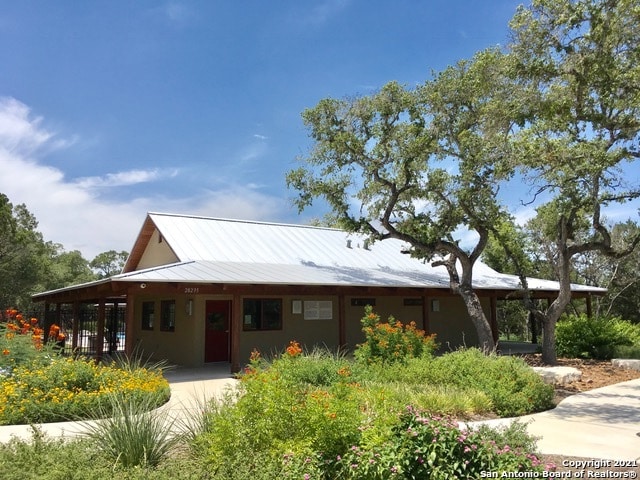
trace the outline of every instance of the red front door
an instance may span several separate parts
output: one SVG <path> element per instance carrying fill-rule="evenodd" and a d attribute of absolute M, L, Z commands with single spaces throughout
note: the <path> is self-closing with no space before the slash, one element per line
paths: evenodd
<path fill-rule="evenodd" d="M 229 335 L 230 313 L 230 301 L 206 301 L 205 336 L 205 362 L 218 362 L 229 361 Z"/>

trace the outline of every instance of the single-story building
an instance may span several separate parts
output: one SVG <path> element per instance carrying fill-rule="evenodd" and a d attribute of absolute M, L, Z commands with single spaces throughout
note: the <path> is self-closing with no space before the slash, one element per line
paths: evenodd
<path fill-rule="evenodd" d="M 45 302 L 46 321 L 57 321 L 63 306 L 71 313 L 73 347 L 77 347 L 83 305 L 92 304 L 98 314 L 95 332 L 95 354 L 101 356 L 116 339 L 118 320 L 108 316 L 109 311 L 123 311 L 121 321 L 127 353 L 136 348 L 177 365 L 200 366 L 209 362 L 229 362 L 232 372 L 246 364 L 253 349 L 266 353 L 280 351 L 293 339 L 310 348 L 317 345 L 351 349 L 363 340 L 360 321 L 365 305 L 373 305 L 377 313 L 386 318 L 390 315 L 405 323 L 412 321 L 429 333 L 436 333 L 439 344 L 452 347 L 477 344 L 477 335 L 460 297 L 450 292 L 448 275 L 444 267 L 437 267 L 407 254 L 407 245 L 400 240 L 389 239 L 372 243 L 364 236 L 329 228 L 158 213 L 148 213 L 122 273 L 106 279 L 33 295 L 33 300 Z M 497 341 L 496 302 L 518 292 L 520 287 L 518 277 L 501 274 L 478 261 L 474 271 L 474 284 Z M 554 298 L 558 289 L 556 282 L 530 278 L 529 287 L 537 298 Z M 573 285 L 574 296 L 585 298 L 604 293 L 605 289 Z"/>

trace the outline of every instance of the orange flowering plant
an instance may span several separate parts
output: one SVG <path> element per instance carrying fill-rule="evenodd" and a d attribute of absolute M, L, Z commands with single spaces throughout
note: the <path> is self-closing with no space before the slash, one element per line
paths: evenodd
<path fill-rule="evenodd" d="M 40 359 L 45 363 L 51 359 L 51 355 L 60 349 L 55 344 L 64 340 L 65 336 L 57 325 L 52 325 L 49 332 L 50 343 L 45 344 L 43 340 L 44 331 L 36 318 L 25 318 L 17 309 L 8 309 L 0 312 L 0 373 L 8 374 L 15 367 Z"/>
<path fill-rule="evenodd" d="M 415 322 L 404 324 L 390 316 L 387 322 L 382 322 L 379 315 L 374 312 L 372 307 L 368 305 L 365 309 L 365 315 L 361 320 L 362 328 L 365 338 L 365 342 L 358 345 L 355 354 L 356 358 L 367 363 L 379 362 L 384 363 L 404 362 L 408 359 L 433 354 L 438 346 L 435 340 L 435 334 L 427 335 L 425 331 L 417 328 Z"/>
<path fill-rule="evenodd" d="M 285 351 L 287 356 L 293 358 L 300 356 L 302 353 L 302 349 L 300 345 L 297 341 L 293 340 L 289 342 L 289 344 Z"/>

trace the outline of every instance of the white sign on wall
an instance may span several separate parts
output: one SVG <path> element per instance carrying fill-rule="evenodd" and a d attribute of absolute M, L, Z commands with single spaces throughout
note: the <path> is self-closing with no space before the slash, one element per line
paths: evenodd
<path fill-rule="evenodd" d="M 304 301 L 304 320 L 328 320 L 333 318 L 333 301 Z"/>

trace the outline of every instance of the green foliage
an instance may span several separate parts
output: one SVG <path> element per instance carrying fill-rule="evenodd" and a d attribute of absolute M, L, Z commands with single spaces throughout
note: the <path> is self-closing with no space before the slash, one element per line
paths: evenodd
<path fill-rule="evenodd" d="M 114 250 L 108 250 L 110 251 L 103 252 L 99 254 L 89 263 L 89 267 L 95 270 L 98 270 L 98 274 L 99 278 L 106 278 L 119 273 L 122 271 L 127 259 L 129 255 L 127 251 L 122 251 L 118 252 Z"/>
<path fill-rule="evenodd" d="M 421 412 L 456 414 L 458 418 L 495 411 L 502 415 L 515 415 L 550 406 L 553 390 L 525 365 L 514 359 L 483 355 L 479 350 L 452 353 L 436 359 L 428 355 L 409 358 L 404 362 L 350 362 L 342 356 L 316 350 L 308 355 L 300 352 L 293 341 L 283 355 L 267 363 L 254 352 L 251 363 L 244 372 L 238 394 L 229 394 L 207 414 L 203 435 L 193 440 L 194 451 L 205 458 L 210 471 L 223 472 L 233 479 L 256 474 L 258 479 L 263 471 L 276 478 L 326 478 L 393 478 L 391 469 L 399 462 L 396 478 L 405 478 L 399 473 L 423 467 L 411 454 L 417 447 L 402 432 L 406 427 L 399 424 L 407 404 L 418 405 Z M 523 434 L 495 434 L 496 447 L 487 440 L 484 453 L 496 468 L 512 469 L 531 461 L 521 451 L 515 451 L 514 442 L 526 443 L 532 453 L 533 440 Z M 457 447 L 443 436 L 435 445 L 426 445 L 439 455 L 451 449 L 447 462 L 459 454 Z M 444 459 L 434 471 L 453 473 L 452 468 L 466 468 L 455 462 L 445 469 Z M 485 431 L 476 435 L 493 439 L 491 432 Z M 415 440 L 422 445 L 426 437 Z M 510 442 L 511 450 L 503 448 Z"/>
<path fill-rule="evenodd" d="M 157 466 L 171 451 L 178 443 L 180 439 L 172 430 L 175 420 L 169 419 L 169 410 L 159 411 L 152 410 L 165 400 L 162 395 L 148 396 L 140 401 L 126 394 L 119 393 L 108 395 L 107 401 L 92 410 L 92 419 L 97 421 L 87 423 L 84 434 L 95 442 L 95 446 L 108 460 L 125 468 Z"/>
<path fill-rule="evenodd" d="M 500 184 L 512 176 L 513 166 L 499 160 L 509 156 L 507 138 L 512 124 L 510 118 L 513 85 L 506 81 L 507 57 L 495 48 L 476 53 L 473 59 L 451 66 L 417 88 L 408 88 L 395 82 L 389 82 L 373 95 L 346 100 L 323 99 L 314 107 L 303 112 L 302 117 L 315 143 L 303 166 L 288 173 L 287 184 L 298 192 L 296 204 L 302 210 L 318 199 L 326 200 L 341 228 L 369 235 L 373 241 L 397 237 L 410 245 L 412 255 L 437 263 L 447 269 L 453 291 L 464 297 L 481 344 L 492 350 L 494 346 L 491 330 L 472 285 L 472 268 L 484 248 L 490 230 L 506 212 L 496 199 Z M 478 234 L 477 244 L 462 249 L 453 236 L 461 226 Z M 460 265 L 461 275 L 455 267 L 456 262 Z"/>
<path fill-rule="evenodd" d="M 522 433 L 522 428 L 516 424 L 505 431 L 495 433 L 491 430 L 473 431 L 461 429 L 455 421 L 445 417 L 430 415 L 412 407 L 408 407 L 402 414 L 389 439 L 383 444 L 371 448 L 354 446 L 335 461 L 336 476 L 332 478 L 345 479 L 383 479 L 404 478 L 438 480 L 448 480 L 452 478 L 481 478 L 481 472 L 537 472 L 541 474 L 545 467 L 531 449 L 531 439 Z M 517 443 L 505 443 L 507 438 Z"/>
<path fill-rule="evenodd" d="M 10 376 L 0 377 L 0 397 L 4 399 L 0 406 L 0 424 L 18 424 L 63 421 L 71 419 L 83 419 L 91 416 L 94 411 L 103 411 L 111 406 L 110 396 L 117 393 L 127 396 L 132 402 L 144 404 L 151 400 L 158 407 L 169 398 L 170 392 L 168 384 L 159 372 L 153 372 L 142 369 L 129 372 L 110 366 L 98 365 L 91 361 L 60 357 L 55 357 L 46 365 L 39 362 L 24 365 L 14 368 Z"/>
<path fill-rule="evenodd" d="M 523 360 L 509 356 L 486 355 L 478 349 L 462 349 L 434 359 L 429 370 L 423 376 L 423 381 L 469 388 L 475 388 L 485 393 L 490 398 L 494 412 L 503 417 L 516 416 L 551 408 L 553 404 L 553 388 L 545 383 Z"/>
<path fill-rule="evenodd" d="M 575 358 L 611 359 L 618 348 L 622 346 L 640 346 L 640 326 L 617 318 L 599 317 L 589 318 L 586 314 L 565 316 L 558 324 L 556 331 L 556 342 L 558 355 Z"/>
<path fill-rule="evenodd" d="M 307 447 L 314 451 L 329 453 L 342 451 L 349 444 L 356 440 L 363 413 L 360 409 L 360 388 L 350 382 L 349 372 L 337 360 L 335 370 L 342 379 L 328 386 L 315 386 L 299 379 L 295 365 L 301 358 L 284 357 L 273 362 L 273 367 L 265 370 L 251 372 L 243 376 L 240 395 L 233 406 L 223 410 L 210 427 L 216 439 L 211 446 L 213 459 L 221 456 L 233 446 L 243 445 L 250 450 L 296 452 Z M 291 368 L 295 371 L 290 374 L 285 371 Z"/>
<path fill-rule="evenodd" d="M 41 234 L 36 230 L 37 222 L 34 216 L 29 212 L 24 204 L 14 206 L 4 194 L 0 193 L 0 309 L 5 309 L 11 307 L 24 307 L 30 303 L 30 290 L 42 277 L 42 271 L 46 262 L 47 248 Z"/>
<path fill-rule="evenodd" d="M 513 40 L 510 45 L 514 79 L 523 86 L 522 97 L 528 111 L 523 128 L 516 132 L 514 139 L 515 156 L 520 169 L 530 182 L 539 217 L 536 228 L 548 248 L 548 258 L 552 258 L 560 285 L 559 295 L 544 314 L 545 338 L 550 341 L 543 343 L 543 361 L 555 363 L 554 327 L 571 299 L 572 264 L 579 255 L 594 251 L 617 258 L 637 247 L 640 236 L 633 234 L 624 245 L 615 245 L 611 238 L 611 229 L 601 215 L 604 210 L 640 197 L 638 186 L 627 182 L 628 172 L 636 171 L 640 153 L 638 140 L 640 132 L 640 98 L 637 87 L 640 80 L 640 31 L 638 27 L 638 6 L 636 0 L 603 1 L 599 0 L 534 0 L 529 8 L 520 7 L 510 24 Z"/>
<path fill-rule="evenodd" d="M 438 346 L 435 340 L 435 335 L 425 335 L 425 331 L 417 329 L 414 322 L 405 325 L 391 317 L 385 322 L 381 322 L 379 316 L 373 312 L 373 308 L 368 305 L 365 309 L 365 314 L 361 321 L 365 338 L 364 343 L 358 345 L 355 354 L 357 359 L 367 364 L 378 362 L 385 364 L 397 362 L 405 363 L 410 358 L 420 357 L 424 355 L 432 355 Z"/>
<path fill-rule="evenodd" d="M 38 320 L 34 318 L 26 319 L 17 310 L 9 309 L 0 313 L 0 378 L 10 374 L 14 368 L 27 364 L 38 365 L 48 365 L 56 355 L 60 353 L 60 347 L 56 344 L 59 328 L 54 324 L 50 333 L 55 333 L 47 343 L 43 342 L 44 331 L 38 326 Z"/>
<path fill-rule="evenodd" d="M 172 480 L 185 478 L 196 479 L 210 478 L 199 459 L 190 457 L 175 455 L 164 460 L 157 468 L 145 467 L 124 468 L 121 464 L 116 465 L 100 451 L 92 440 L 84 438 L 70 438 L 50 439 L 35 428 L 30 440 L 13 439 L 6 443 L 0 443 L 0 462 L 3 480 Z"/>

